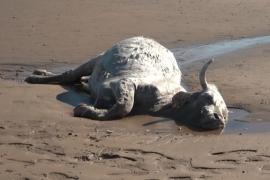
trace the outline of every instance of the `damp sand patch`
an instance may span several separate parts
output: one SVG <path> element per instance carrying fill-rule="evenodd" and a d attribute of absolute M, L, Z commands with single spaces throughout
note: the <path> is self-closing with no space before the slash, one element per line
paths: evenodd
<path fill-rule="evenodd" d="M 220 41 L 208 44 L 183 45 L 179 45 L 178 47 L 171 49 L 179 65 L 191 64 L 191 63 L 219 56 L 241 50 L 260 45 L 270 44 L 270 36 L 259 36 L 257 37 L 245 38 L 233 40 L 228 40 Z M 2 79 L 15 80 L 22 81 L 33 72 L 36 68 L 42 69 L 46 69 L 49 71 L 56 73 L 61 73 L 65 71 L 73 69 L 79 65 L 77 64 L 72 64 L 64 62 L 48 62 L 41 64 L 28 64 L 6 63 L 0 63 L 0 78 Z"/>
<path fill-rule="evenodd" d="M 39 69 L 46 69 L 52 72 L 57 73 L 61 73 L 70 70 L 74 69 L 77 65 L 77 64 L 57 63 L 53 63 L 33 64 L 29 64 L 9 63 L 0 63 L 0 79 L 9 80 L 13 80 L 19 82 L 24 82 L 24 79 L 30 75 L 31 75 L 34 70 Z"/>
<path fill-rule="evenodd" d="M 171 49 L 179 65 L 183 65 L 219 56 L 241 50 L 260 45 L 270 44 L 270 36 L 258 36 L 260 37 L 243 38 L 241 39 L 220 41 L 208 44 L 183 45 L 179 45 L 178 47 Z M 37 64 L 27 64 L 5 63 L 0 63 L 0 79 L 17 80 L 22 81 L 33 72 L 36 68 L 42 69 L 46 69 L 50 71 L 55 73 L 59 73 L 75 68 L 79 64 L 71 64 L 64 62 L 47 62 L 49 63 Z"/>
<path fill-rule="evenodd" d="M 235 40 L 228 40 L 207 44 L 201 44 L 189 46 L 185 45 L 172 49 L 180 65 L 183 65 L 206 59 L 213 57 L 217 57 L 222 55 L 227 54 L 240 50 L 258 45 L 270 44 L 270 36 L 260 36 L 262 37 L 246 38 Z M 24 78 L 30 75 L 34 69 L 40 68 L 41 69 L 46 69 L 55 73 L 60 73 L 72 69 L 78 65 L 74 64 L 60 63 L 45 63 L 40 65 L 20 64 L 14 64 L 4 63 L 0 64 L 0 77 L 3 79 L 14 80 L 22 82 Z M 169 121 L 166 119 L 158 119 L 155 117 L 143 116 L 127 117 L 128 120 L 121 121 L 123 120 L 116 121 L 118 125 L 122 124 L 127 127 L 138 129 L 143 129 L 144 131 L 158 133 L 175 133 L 180 131 L 184 133 L 195 133 L 187 129 L 183 126 L 177 126 L 173 121 Z M 268 132 L 270 125 L 267 121 L 246 120 L 249 113 L 240 109 L 231 109 L 230 120 L 223 132 L 224 134 L 247 133 L 257 133 Z M 86 103 L 90 102 L 89 97 L 76 91 L 68 91 L 70 92 L 65 92 L 57 96 L 57 99 L 62 102 L 67 103 L 74 106 L 80 103 Z M 141 126 L 148 123 L 148 126 Z M 157 123 L 150 123 L 152 122 L 159 122 Z"/>

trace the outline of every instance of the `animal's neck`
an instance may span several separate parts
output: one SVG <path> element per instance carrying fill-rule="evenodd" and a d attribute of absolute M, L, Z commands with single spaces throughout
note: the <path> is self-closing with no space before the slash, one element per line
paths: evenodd
<path fill-rule="evenodd" d="M 158 116 L 167 117 L 172 118 L 170 117 L 175 117 L 177 113 L 177 109 L 173 107 L 173 106 L 172 102 L 168 102 L 168 103 L 164 105 L 160 108 L 153 111 L 152 112 L 153 114 Z"/>

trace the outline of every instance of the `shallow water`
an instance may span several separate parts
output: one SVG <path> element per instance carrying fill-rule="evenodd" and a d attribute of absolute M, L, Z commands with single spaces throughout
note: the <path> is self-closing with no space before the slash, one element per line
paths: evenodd
<path fill-rule="evenodd" d="M 239 133 L 237 134 L 254 133 L 265 133 L 270 132 L 270 121 L 266 119 L 265 120 L 259 119 L 252 119 L 248 118 L 249 114 L 250 113 L 246 111 L 241 109 L 236 109 L 230 108 L 230 116 L 229 118 L 230 120 L 225 129 L 224 128 L 224 133 L 227 134 L 234 134 Z"/>
<path fill-rule="evenodd" d="M 246 38 L 235 40 L 226 40 L 209 44 L 202 44 L 190 46 L 184 46 L 172 49 L 171 50 L 180 64 L 193 63 L 191 62 L 217 57 L 221 55 L 229 53 L 247 48 L 258 45 L 270 44 L 270 36 L 262 36 L 260 37 Z"/>

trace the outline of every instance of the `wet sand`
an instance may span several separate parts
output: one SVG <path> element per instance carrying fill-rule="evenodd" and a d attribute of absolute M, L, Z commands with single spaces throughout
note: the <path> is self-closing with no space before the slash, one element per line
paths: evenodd
<path fill-rule="evenodd" d="M 137 1 L 117 0 L 112 2 L 106 1 L 78 1 L 64 0 L 44 2 L 40 0 L 12 1 L 0 0 L 0 78 L 0 176 L 4 179 L 246 179 L 269 179 L 270 167 L 270 149 L 268 128 L 270 108 L 269 58 L 270 54 L 270 45 L 261 45 L 217 57 L 215 62 L 208 70 L 208 80 L 218 85 L 229 107 L 243 108 L 250 113 L 231 117 L 231 122 L 221 135 L 217 132 L 204 133 L 194 132 L 185 127 L 157 117 L 143 116 L 128 117 L 117 121 L 101 122 L 72 117 L 72 110 L 77 103 L 89 101 L 87 96 L 58 85 L 28 85 L 21 80 L 36 67 L 47 68 L 60 72 L 84 61 L 103 51 L 117 41 L 135 35 L 144 35 L 155 39 L 171 49 L 184 45 L 208 44 L 222 40 L 240 39 L 244 37 L 256 37 L 270 34 L 270 4 L 267 0 L 251 1 L 229 0 L 225 1 L 203 0 Z M 203 61 L 182 65 L 184 81 L 191 90 L 198 89 L 197 73 Z"/>

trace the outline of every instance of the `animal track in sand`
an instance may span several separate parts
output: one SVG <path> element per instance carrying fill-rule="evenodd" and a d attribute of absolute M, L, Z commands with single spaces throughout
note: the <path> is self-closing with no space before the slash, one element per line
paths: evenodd
<path fill-rule="evenodd" d="M 55 155 L 65 156 L 66 155 L 63 148 L 60 146 L 45 146 L 43 147 L 36 147 L 37 150 L 40 150 L 44 152 L 44 151 Z"/>
<path fill-rule="evenodd" d="M 116 159 L 121 158 L 132 161 L 138 161 L 136 159 L 131 157 L 125 156 L 120 155 L 112 153 L 102 153 L 100 156 L 100 158 L 105 159 Z"/>
<path fill-rule="evenodd" d="M 129 170 L 121 173 L 122 174 L 144 175 L 153 173 L 155 174 L 161 172 L 165 170 L 171 170 L 172 172 L 176 172 L 180 169 L 185 169 L 188 171 L 200 173 L 217 174 L 223 173 L 227 171 L 236 171 L 241 169 L 242 165 L 248 163 L 270 161 L 270 156 L 263 154 L 258 154 L 258 150 L 254 149 L 238 149 L 223 151 L 214 152 L 211 154 L 214 158 L 213 162 L 210 162 L 205 164 L 201 164 L 191 160 L 178 159 L 172 156 L 167 155 L 162 152 L 154 151 L 150 151 L 142 149 L 128 149 L 100 147 L 98 148 L 103 150 L 96 153 L 87 151 L 89 152 L 84 155 L 74 157 L 80 161 L 86 161 L 86 163 L 89 161 L 101 163 L 109 167 L 117 167 L 124 170 Z M 192 179 L 196 178 L 187 174 L 183 175 L 168 176 L 167 179 Z M 270 166 L 266 165 L 261 169 L 262 173 L 270 173 Z M 113 174 L 107 174 L 110 175 L 115 175 Z M 205 179 L 206 178 L 200 177 L 201 178 Z M 196 177 L 199 177 L 197 174 Z"/>
<path fill-rule="evenodd" d="M 29 147 L 33 146 L 33 144 L 27 143 L 14 142 L 12 143 L 0 143 L 0 145 L 7 145 L 16 146 L 25 147 Z"/>
<path fill-rule="evenodd" d="M 241 165 L 246 168 L 247 164 L 253 165 L 250 163 L 255 163 L 256 167 L 253 168 L 258 168 L 258 164 L 257 163 L 261 164 L 261 166 L 259 169 L 260 173 L 265 174 L 270 174 L 270 164 L 263 164 L 270 161 L 270 155 L 262 154 L 258 154 L 258 150 L 254 149 L 235 149 L 237 150 L 223 151 L 211 153 L 214 157 L 221 158 L 214 161 L 215 163 L 228 164 L 233 165 L 235 168 L 240 169 L 238 168 L 242 166 Z"/>
<path fill-rule="evenodd" d="M 46 144 L 42 146 L 34 146 L 33 144 L 27 143 L 15 142 L 11 142 L 13 143 L 0 143 L 1 146 L 5 145 L 10 146 L 15 146 L 19 148 L 24 148 L 28 150 L 26 151 L 29 151 L 37 153 L 43 153 L 45 152 L 56 155 L 64 156 L 66 155 L 63 148 L 60 146 L 53 146 L 53 145 L 51 146 L 47 144 Z"/>
<path fill-rule="evenodd" d="M 169 177 L 169 179 L 176 180 L 192 180 L 192 177 L 188 176 L 171 176 L 173 177 Z"/>
<path fill-rule="evenodd" d="M 213 155 L 222 155 L 234 153 L 239 153 L 237 154 L 242 153 L 257 153 L 257 150 L 253 149 L 237 149 L 239 150 L 224 151 L 216 152 L 210 154 Z"/>
<path fill-rule="evenodd" d="M 162 153 L 154 151 L 147 151 L 140 149 L 126 149 L 123 151 L 132 152 L 143 154 L 153 154 L 158 155 L 165 158 L 169 160 L 176 160 L 174 158 L 166 155 Z"/>
<path fill-rule="evenodd" d="M 16 162 L 25 164 L 25 166 L 33 165 L 36 163 L 34 161 L 20 160 L 11 158 L 7 158 L 7 160 Z"/>
<path fill-rule="evenodd" d="M 234 164 L 235 165 L 240 164 L 240 160 L 234 159 L 218 159 L 220 160 L 216 160 L 215 162 L 220 163 L 225 163 Z"/>
<path fill-rule="evenodd" d="M 215 167 L 217 166 L 213 167 L 207 166 L 195 165 L 192 161 L 192 159 L 190 159 L 190 168 L 194 169 L 195 170 L 211 170 L 215 171 L 216 170 L 232 170 L 236 168 L 233 167 Z"/>
<path fill-rule="evenodd" d="M 49 177 L 53 179 L 54 180 L 54 179 L 57 180 L 64 180 L 71 179 L 76 180 L 80 178 L 78 176 L 70 175 L 67 174 L 62 172 L 50 172 L 49 175 Z"/>
<path fill-rule="evenodd" d="M 112 167 L 119 167 L 117 168 L 128 170 L 127 174 L 145 175 L 146 174 L 161 172 L 167 169 L 176 170 L 180 166 L 187 166 L 188 161 L 172 157 L 160 152 L 154 151 L 149 151 L 141 149 L 131 149 L 109 148 L 100 148 L 103 149 L 99 152 L 93 153 L 95 152 L 87 152 L 82 155 L 76 156 L 74 158 L 80 161 L 90 161 L 95 162 L 102 163 L 107 166 Z"/>

